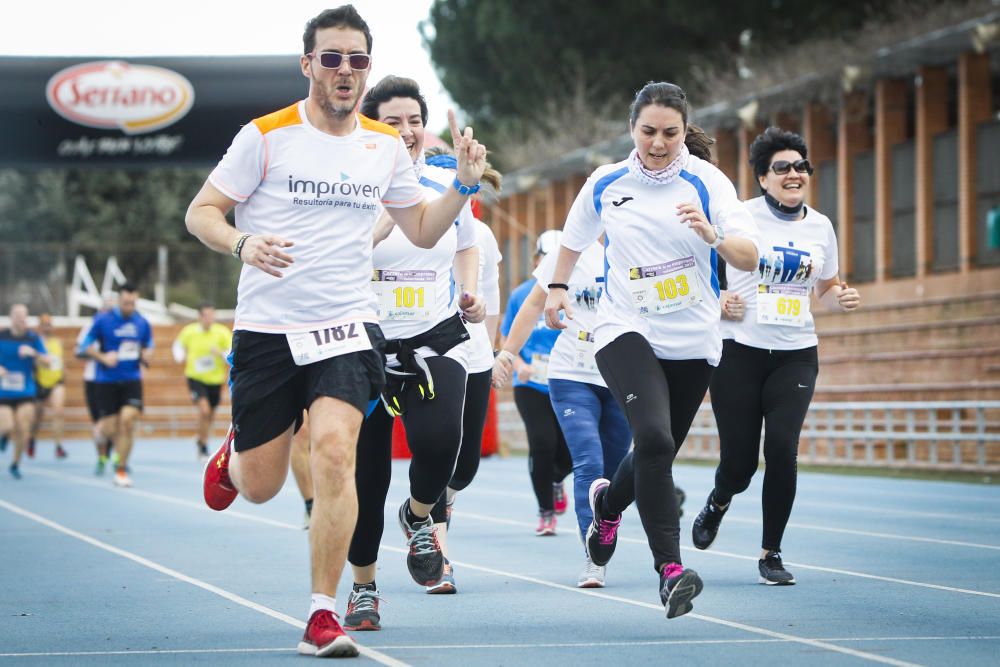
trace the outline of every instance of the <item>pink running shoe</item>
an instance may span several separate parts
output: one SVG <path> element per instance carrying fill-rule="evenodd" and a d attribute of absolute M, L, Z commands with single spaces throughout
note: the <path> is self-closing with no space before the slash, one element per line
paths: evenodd
<path fill-rule="evenodd" d="M 556 535 L 556 522 L 555 513 L 551 511 L 541 511 L 539 514 L 539 523 L 535 532 L 536 536 L 552 536 Z"/>
<path fill-rule="evenodd" d="M 589 491 L 589 502 L 593 515 L 593 520 L 587 531 L 586 542 L 586 549 L 591 560 L 595 565 L 604 566 L 612 557 L 616 547 L 617 539 L 617 532 L 621 523 L 621 515 L 604 515 L 600 510 L 603 498 L 611 482 L 606 479 L 600 478 L 593 481 Z"/>
<path fill-rule="evenodd" d="M 553 485 L 553 501 L 555 514 L 560 515 L 564 514 L 568 508 L 568 499 L 566 495 L 564 483 L 560 482 Z"/>

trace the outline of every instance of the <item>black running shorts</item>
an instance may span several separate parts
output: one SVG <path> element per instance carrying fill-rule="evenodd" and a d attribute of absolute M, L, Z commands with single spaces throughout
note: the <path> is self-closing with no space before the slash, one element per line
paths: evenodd
<path fill-rule="evenodd" d="M 86 404 L 92 422 L 96 423 L 100 417 L 97 404 L 97 384 L 92 381 L 85 381 L 84 383 Z"/>
<path fill-rule="evenodd" d="M 123 407 L 130 406 L 142 411 L 143 407 L 143 389 L 141 380 L 104 383 L 100 382 L 94 383 L 95 405 L 98 419 L 118 414 Z"/>
<path fill-rule="evenodd" d="M 221 385 L 209 385 L 187 377 L 187 383 L 190 395 L 193 403 L 197 403 L 201 398 L 206 398 L 213 410 L 219 405 L 221 398 Z"/>
<path fill-rule="evenodd" d="M 285 335 L 238 330 L 234 333 L 232 345 L 232 368 L 230 374 L 230 385 L 232 405 L 232 419 L 235 431 L 234 449 L 239 452 L 248 450 L 271 441 L 294 424 L 296 429 L 301 425 L 303 411 L 318 397 L 327 396 L 346 401 L 364 414 L 370 401 L 378 397 L 385 383 L 383 350 L 385 341 L 379 327 L 374 324 L 364 324 L 374 349 L 345 354 L 303 366 L 295 365 Z"/>

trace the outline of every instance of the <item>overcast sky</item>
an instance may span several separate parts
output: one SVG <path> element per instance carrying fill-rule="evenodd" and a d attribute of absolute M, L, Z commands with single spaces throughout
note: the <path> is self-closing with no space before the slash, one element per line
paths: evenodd
<path fill-rule="evenodd" d="M 305 21 L 327 8 L 337 6 L 338 0 L 327 2 L 304 0 L 171 0 L 160 5 L 140 0 L 34 0 L 11 4 L 0 24 L 0 55 L 79 56 L 127 56 L 288 54 L 294 57 L 301 53 L 301 37 Z M 447 127 L 446 111 L 453 104 L 438 82 L 417 26 L 427 16 L 432 0 L 354 0 L 354 5 L 370 27 L 373 37 L 373 68 L 368 80 L 370 86 L 389 73 L 412 77 L 419 82 L 430 107 L 428 127 L 436 133 Z"/>

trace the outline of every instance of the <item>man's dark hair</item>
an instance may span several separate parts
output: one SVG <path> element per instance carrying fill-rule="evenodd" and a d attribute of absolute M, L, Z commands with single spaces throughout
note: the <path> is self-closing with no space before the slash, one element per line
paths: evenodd
<path fill-rule="evenodd" d="M 379 105 L 397 97 L 402 98 L 410 98 L 416 100 L 420 109 L 422 124 L 426 126 L 428 115 L 428 108 L 425 99 L 420 90 L 419 85 L 414 79 L 390 75 L 380 80 L 375 86 L 367 91 L 361 103 L 360 110 L 361 114 L 374 120 L 378 120 L 378 109 Z"/>
<path fill-rule="evenodd" d="M 198 307 L 198 311 L 201 312 L 209 308 L 214 309 L 215 307 L 214 303 L 205 301 L 200 303 Z"/>
<path fill-rule="evenodd" d="M 358 30 L 364 34 L 367 45 L 367 53 L 371 53 L 373 40 L 370 30 L 367 24 L 357 11 L 352 5 L 348 4 L 332 9 L 325 10 L 321 13 L 307 22 L 303 35 L 304 54 L 310 54 L 315 48 L 317 30 L 327 28 L 348 28 Z"/>
<path fill-rule="evenodd" d="M 138 291 L 137 287 L 133 283 L 127 282 L 119 286 L 118 291 L 119 295 L 123 292 L 137 293 Z"/>

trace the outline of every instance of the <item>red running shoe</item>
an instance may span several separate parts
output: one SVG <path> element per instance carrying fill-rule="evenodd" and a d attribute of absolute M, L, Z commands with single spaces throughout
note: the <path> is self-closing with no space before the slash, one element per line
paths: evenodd
<path fill-rule="evenodd" d="M 568 500 L 565 491 L 565 487 L 563 483 L 553 483 L 553 496 L 554 510 L 557 515 L 562 515 L 568 510 Z"/>
<path fill-rule="evenodd" d="M 230 455 L 235 436 L 234 428 L 231 426 L 221 447 L 209 461 L 205 468 L 203 489 L 205 502 L 213 510 L 222 511 L 231 505 L 238 495 L 238 491 L 234 488 L 228 473 Z"/>
<path fill-rule="evenodd" d="M 26 453 L 29 458 L 35 458 L 35 438 L 29 438 L 26 448 Z"/>
<path fill-rule="evenodd" d="M 321 609 L 313 613 L 309 620 L 304 635 L 297 648 L 299 654 L 320 657 L 357 657 L 359 653 L 359 648 L 355 641 L 346 634 L 339 623 L 337 615 L 329 610 Z"/>

